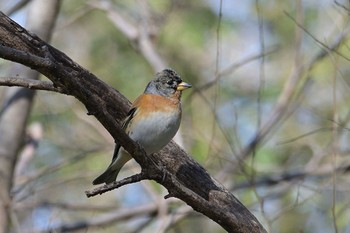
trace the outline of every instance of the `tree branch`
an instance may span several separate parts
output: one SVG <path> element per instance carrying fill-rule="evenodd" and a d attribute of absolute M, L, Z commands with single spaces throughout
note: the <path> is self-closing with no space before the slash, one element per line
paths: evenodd
<path fill-rule="evenodd" d="M 328 178 L 332 176 L 334 172 L 341 174 L 350 172 L 350 164 L 342 164 L 335 168 L 328 166 L 322 167 L 317 169 L 313 171 L 302 170 L 292 171 L 287 171 L 279 174 L 264 176 L 260 177 L 253 182 L 255 183 L 245 181 L 234 185 L 231 190 L 237 190 L 251 187 L 254 185 L 256 188 L 261 187 L 267 187 L 274 186 L 283 182 L 292 182 L 296 180 L 315 178 Z"/>
<path fill-rule="evenodd" d="M 63 232 L 72 232 L 84 230 L 88 229 L 90 231 L 96 227 L 107 226 L 105 225 L 114 224 L 119 221 L 123 221 L 137 217 L 147 215 L 152 215 L 157 213 L 157 204 L 149 204 L 131 208 L 127 208 L 121 209 L 117 211 L 111 211 L 103 215 L 92 218 L 82 221 L 77 221 L 70 223 L 63 223 L 65 224 L 55 226 L 55 227 L 35 232 L 36 233 L 40 233 Z"/>
<path fill-rule="evenodd" d="M 116 90 L 106 84 L 58 50 L 49 45 L 36 36 L 30 33 L 0 12 L 0 36 L 3 49 L 0 49 L 0 57 L 17 62 L 37 70 L 49 78 L 55 86 L 63 89 L 67 94 L 72 95 L 82 102 L 90 114 L 95 116 L 121 146 L 132 155 L 135 160 L 141 165 L 143 171 L 151 178 L 164 186 L 168 191 L 170 196 L 181 199 L 194 209 L 215 221 L 229 232 L 267 232 L 259 222 L 240 201 L 224 187 L 218 183 L 207 173 L 205 169 L 196 162 L 182 149 L 172 141 L 160 152 L 147 156 L 142 148 L 136 142 L 132 141 L 121 128 L 119 123 L 124 119 L 130 107 L 130 102 Z M 37 57 L 36 62 L 31 61 L 30 57 Z M 13 50 L 14 54 L 2 52 Z"/>
<path fill-rule="evenodd" d="M 31 89 L 42 90 L 56 92 L 64 94 L 68 94 L 63 89 L 59 87 L 55 87 L 53 83 L 48 81 L 44 81 L 29 79 L 20 78 L 16 77 L 0 77 L 0 86 L 16 86 L 23 87 Z"/>
<path fill-rule="evenodd" d="M 118 181 L 116 181 L 112 183 L 104 185 L 92 190 L 93 191 L 86 191 L 85 193 L 87 197 L 92 197 L 98 195 L 100 195 L 111 190 L 116 189 L 125 185 L 135 183 L 143 180 L 150 179 L 148 175 L 147 177 L 147 174 L 140 172 L 142 173 L 136 174 Z"/>
<path fill-rule="evenodd" d="M 34 69 L 40 68 L 49 67 L 52 65 L 50 61 L 50 60 L 41 57 L 30 53 L 28 52 L 19 50 L 15 48 L 11 48 L 6 46 L 0 45 L 0 52 L 2 56 L 1 57 L 7 60 L 17 62 L 22 64 L 25 63 L 29 66 Z"/>

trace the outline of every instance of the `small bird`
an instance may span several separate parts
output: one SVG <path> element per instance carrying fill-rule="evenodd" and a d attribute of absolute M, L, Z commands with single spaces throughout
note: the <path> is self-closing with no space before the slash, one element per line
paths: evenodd
<path fill-rule="evenodd" d="M 148 84 L 144 92 L 133 103 L 127 117 L 124 121 L 122 127 L 131 139 L 139 143 L 144 149 L 147 155 L 157 152 L 169 143 L 179 129 L 181 118 L 181 95 L 183 90 L 192 87 L 190 84 L 183 82 L 179 75 L 173 69 L 164 69 L 156 74 L 154 79 Z M 117 142 L 116 144 L 112 161 L 104 173 L 97 177 L 93 182 L 94 185 L 105 183 L 107 184 L 115 181 L 119 172 L 126 162 L 132 158 Z"/>

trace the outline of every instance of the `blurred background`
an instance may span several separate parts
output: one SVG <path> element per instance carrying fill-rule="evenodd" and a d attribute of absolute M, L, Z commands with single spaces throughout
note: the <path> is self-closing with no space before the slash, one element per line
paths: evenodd
<path fill-rule="evenodd" d="M 183 115 L 181 128 L 175 140 L 218 181 L 227 187 L 259 220 L 269 232 L 350 232 L 350 176 L 350 152 L 349 139 L 350 101 L 349 0 L 291 0 L 285 1 L 239 0 L 118 0 L 90 1 L 0 0 L 0 9 L 21 25 L 36 33 L 132 101 L 139 95 L 156 72 L 169 66 L 179 73 L 183 80 L 192 84 L 193 88 L 183 94 Z M 192 232 L 226 232 L 212 220 L 195 212 L 181 201 L 174 199 L 163 200 L 167 190 L 154 182 L 145 181 L 123 187 L 93 198 L 86 198 L 84 191 L 93 189 L 92 182 L 110 163 L 114 146 L 113 139 L 95 118 L 88 116 L 83 104 L 72 97 L 50 92 L 39 91 L 30 95 L 26 114 L 16 113 L 16 117 L 22 117 L 23 129 L 19 128 L 13 117 L 5 119 L 11 93 L 17 89 L 0 87 L 0 128 L 19 132 L 19 138 L 10 138 L 11 133 L 1 133 L 0 140 L 0 152 L 14 145 L 11 163 L 5 167 L 9 173 L 7 186 L 9 198 L 5 209 L 7 222 L 0 232 L 167 232 L 171 233 Z M 1 59 L 0 64 L 0 76 L 27 78 L 32 71 Z M 122 171 L 118 179 L 134 174 L 141 169 L 133 160 Z M 52 12 L 47 17 L 39 14 L 51 11 L 44 8 L 47 3 Z M 44 29 L 50 15 L 51 24 Z"/>

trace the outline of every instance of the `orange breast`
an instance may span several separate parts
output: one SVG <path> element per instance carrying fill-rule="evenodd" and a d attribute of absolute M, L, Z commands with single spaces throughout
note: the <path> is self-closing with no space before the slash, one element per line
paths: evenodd
<path fill-rule="evenodd" d="M 143 94 L 140 96 L 134 101 L 133 106 L 137 108 L 143 116 L 147 115 L 150 113 L 159 112 L 157 111 L 165 112 L 169 112 L 173 111 L 175 112 L 179 112 L 181 107 L 180 102 L 181 101 L 175 95 L 174 98 L 167 98 L 162 96 L 150 94 Z"/>

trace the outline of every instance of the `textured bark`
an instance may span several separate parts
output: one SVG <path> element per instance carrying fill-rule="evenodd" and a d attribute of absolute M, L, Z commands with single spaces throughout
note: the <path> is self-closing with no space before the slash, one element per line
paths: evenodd
<path fill-rule="evenodd" d="M 10 222 L 11 202 L 10 192 L 12 187 L 14 174 L 14 169 L 19 151 L 21 147 L 24 138 L 27 119 L 30 113 L 35 91 L 24 88 L 18 87 L 13 88 L 8 88 L 2 106 L 0 114 L 0 201 L 0 233 L 8 232 L 8 227 Z M 46 40 L 49 40 L 57 14 L 59 1 L 34 0 L 31 4 L 27 20 L 27 27 L 32 31 L 39 35 Z M 23 77 L 30 79 L 38 79 L 39 73 L 16 63 L 12 68 L 12 72 L 23 75 Z M 7 39 L 11 39 L 9 34 L 5 38 L 1 37 L 0 38 L 1 45 Z"/>
<path fill-rule="evenodd" d="M 130 139 L 120 128 L 119 124 L 125 116 L 130 106 L 130 102 L 117 91 L 101 81 L 88 71 L 77 64 L 61 52 L 46 43 L 34 35 L 30 34 L 24 29 L 9 19 L 4 14 L 0 14 L 0 38 L 2 38 L 0 49 L 0 57 L 23 64 L 44 74 L 58 87 L 64 90 L 64 92 L 74 96 L 86 106 L 88 113 L 94 115 L 117 141 L 129 152 L 142 167 L 142 172 L 165 187 L 169 193 L 168 197 L 175 197 L 181 199 L 197 211 L 207 216 L 218 223 L 229 232 L 266 232 L 259 222 L 242 203 L 231 194 L 226 188 L 219 184 L 207 173 L 205 169 L 187 155 L 185 151 L 172 142 L 160 152 L 147 157 L 141 147 Z"/>

